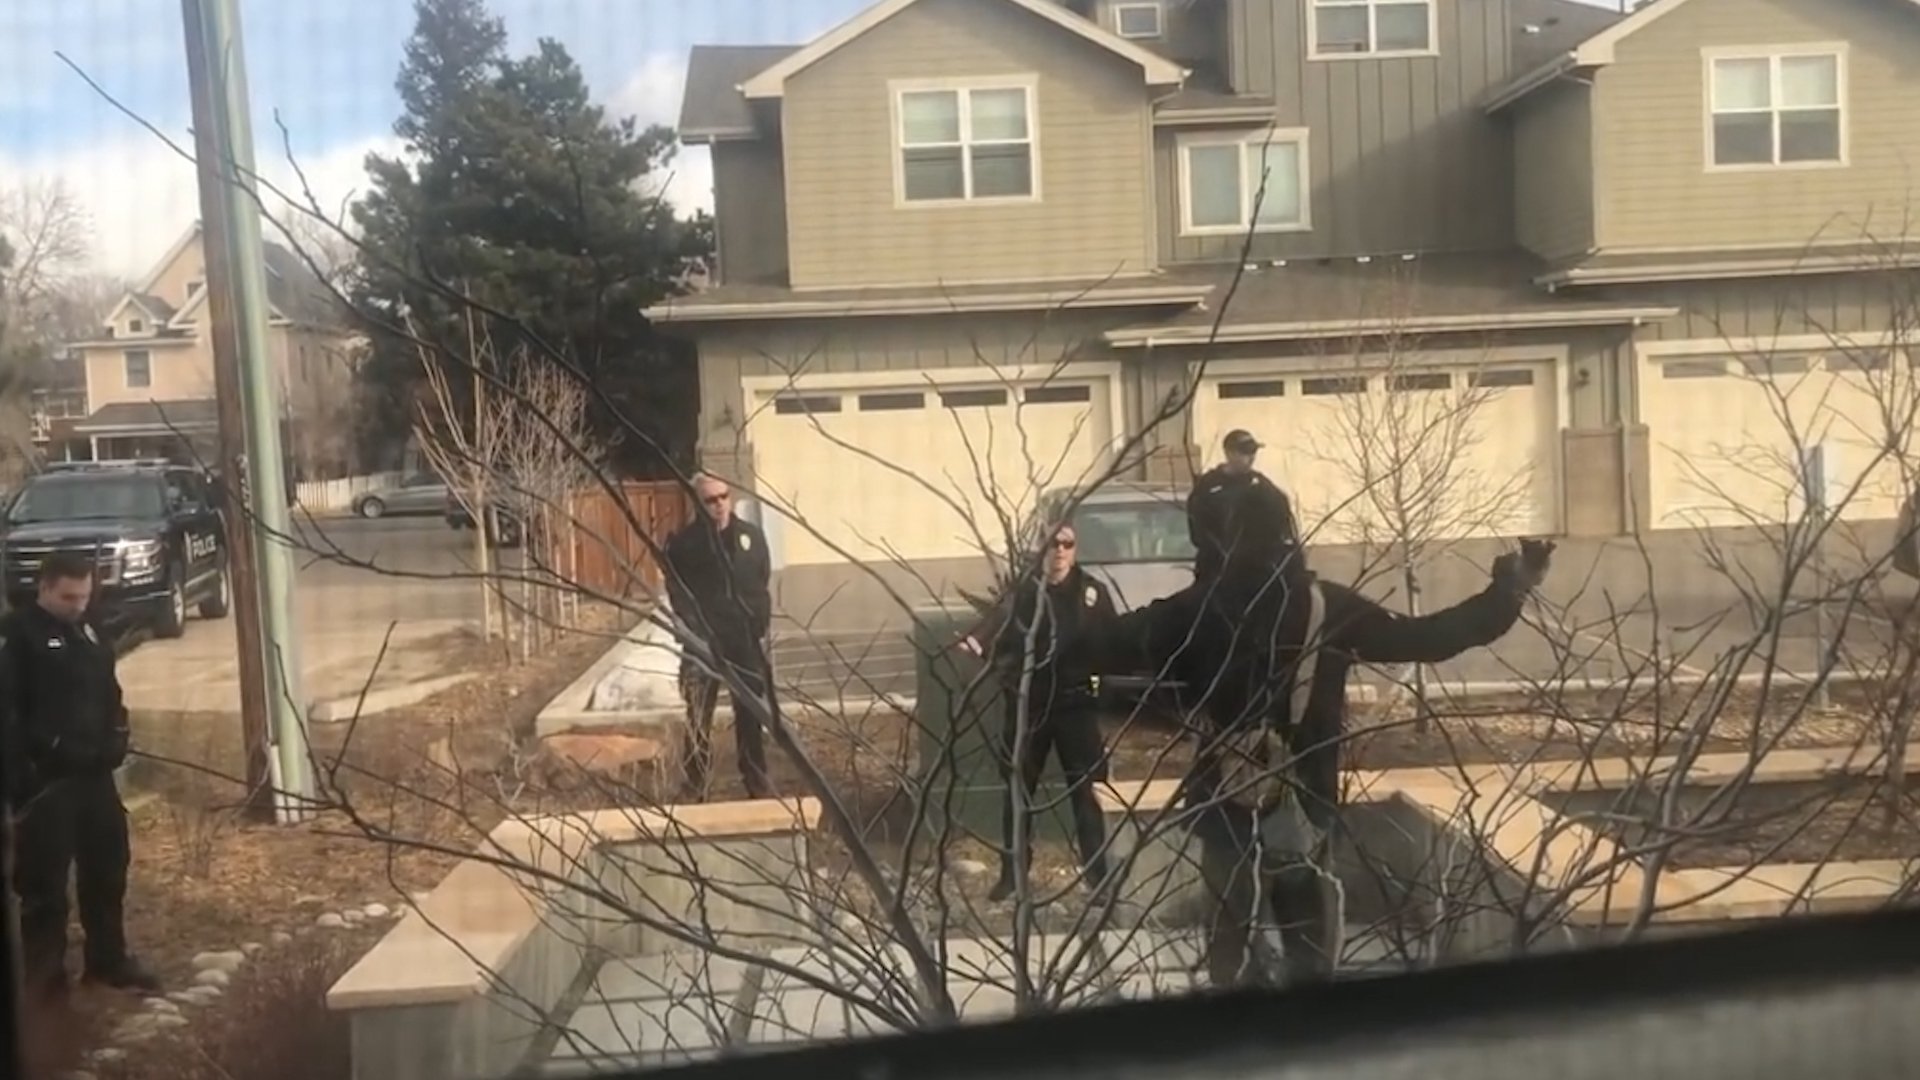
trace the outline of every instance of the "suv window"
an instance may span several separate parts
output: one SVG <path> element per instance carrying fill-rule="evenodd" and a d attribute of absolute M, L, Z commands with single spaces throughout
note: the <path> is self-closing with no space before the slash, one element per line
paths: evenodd
<path fill-rule="evenodd" d="M 164 486 L 152 475 L 99 474 L 42 477 L 28 483 L 9 509 L 8 520 L 14 524 L 79 520 L 96 520 L 120 518 L 158 518 L 166 513 Z"/>
<path fill-rule="evenodd" d="M 167 474 L 167 496 L 171 506 L 184 506 L 189 509 L 198 510 L 204 508 L 206 501 L 205 489 L 199 476 L 189 471 L 177 471 Z"/>
<path fill-rule="evenodd" d="M 1079 559 L 1088 563 L 1162 562 L 1187 562 L 1194 558 L 1195 553 L 1188 531 L 1184 507 L 1169 500 L 1143 500 L 1139 502 L 1082 504 L 1077 510 L 1074 523 L 1079 541 Z"/>

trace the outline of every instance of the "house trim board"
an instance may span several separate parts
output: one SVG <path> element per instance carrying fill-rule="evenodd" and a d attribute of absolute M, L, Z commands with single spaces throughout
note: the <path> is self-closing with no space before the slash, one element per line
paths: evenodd
<path fill-rule="evenodd" d="M 1107 332 L 1104 339 L 1113 347 L 1128 348 L 1297 340 L 1372 334 L 1566 328 L 1617 324 L 1674 317 L 1681 309 L 1673 306 L 1645 306 L 1557 312 L 1428 316 L 1254 324 L 1221 327 L 1216 335 L 1212 326 L 1125 328 Z"/>

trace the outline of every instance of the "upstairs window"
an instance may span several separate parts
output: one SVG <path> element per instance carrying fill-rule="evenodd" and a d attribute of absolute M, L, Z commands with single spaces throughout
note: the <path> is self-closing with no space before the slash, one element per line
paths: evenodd
<path fill-rule="evenodd" d="M 1034 146 L 1034 91 L 1031 84 L 995 83 L 952 88 L 904 89 L 897 94 L 899 194 L 903 203 L 1031 200 L 1038 191 Z"/>
<path fill-rule="evenodd" d="M 1236 235 L 1250 228 L 1259 232 L 1307 231 L 1310 227 L 1308 200 L 1307 131 L 1296 129 L 1228 136 L 1195 136 L 1181 144 L 1182 232 L 1188 235 Z"/>
<path fill-rule="evenodd" d="M 1314 58 L 1362 56 L 1425 55 L 1435 50 L 1437 0 L 1308 0 Z"/>
<path fill-rule="evenodd" d="M 1844 160 L 1843 61 L 1839 51 L 1787 52 L 1770 55 L 1716 55 L 1710 57 L 1710 164 L 1718 169 L 1840 163 Z"/>
<path fill-rule="evenodd" d="M 1164 8 L 1161 2 L 1118 3 L 1112 8 L 1115 30 L 1120 37 L 1135 40 L 1156 40 L 1164 37 Z"/>
<path fill-rule="evenodd" d="M 127 350 L 124 355 L 124 368 L 125 384 L 128 389 L 144 389 L 151 387 L 151 356 L 147 350 Z"/>

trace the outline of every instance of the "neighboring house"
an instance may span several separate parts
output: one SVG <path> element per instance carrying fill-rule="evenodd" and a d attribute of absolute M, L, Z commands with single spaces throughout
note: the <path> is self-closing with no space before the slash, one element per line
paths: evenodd
<path fill-rule="evenodd" d="M 73 431 L 89 440 L 94 459 L 170 457 L 213 461 L 218 427 L 201 227 L 196 223 L 109 313 L 97 338 L 71 346 L 84 362 L 88 414 Z M 350 330 L 336 299 L 299 256 L 269 241 L 263 247 L 269 303 L 268 349 L 288 450 L 298 472 L 337 474 L 346 451 L 348 396 L 360 340 Z"/>
<path fill-rule="evenodd" d="M 30 392 L 29 411 L 31 437 L 35 450 L 42 461 L 58 462 L 88 459 L 92 449 L 91 440 L 73 429 L 89 415 L 84 358 L 67 349 L 46 364 L 47 378 Z"/>
<path fill-rule="evenodd" d="M 1834 480 L 1860 477 L 1876 415 L 1864 387 L 1892 362 L 1894 285 L 1915 283 L 1896 253 L 1920 146 L 1920 4 L 1912 0 L 1653 0 L 1628 16 L 1567 0 L 884 0 L 816 41 L 793 47 L 699 47 L 691 54 L 681 137 L 712 146 L 718 256 L 713 286 L 648 313 L 699 346 L 702 462 L 805 517 L 814 532 L 774 521 L 785 606 L 802 611 L 834 598 L 824 625 L 860 624 L 888 604 L 872 574 L 914 592 L 977 581 L 1001 530 L 990 509 L 1031 507 L 1034 488 L 1065 485 L 1112 465 L 1128 438 L 1143 436 L 1125 469 L 1142 480 L 1182 480 L 1214 460 L 1224 431 L 1245 426 L 1269 442 L 1263 465 L 1291 489 L 1311 526 L 1351 513 L 1349 403 L 1396 393 L 1464 393 L 1480 412 L 1462 466 L 1515 484 L 1499 517 L 1453 530 L 1460 537 L 1526 534 L 1589 536 L 1782 518 L 1795 512 L 1793 445 L 1769 407 L 1782 387 L 1821 402 Z M 1848 516 L 1892 517 L 1900 494 L 1884 468 L 1865 482 Z M 1148 421 L 1198 373 L 1192 404 L 1169 424 Z"/>

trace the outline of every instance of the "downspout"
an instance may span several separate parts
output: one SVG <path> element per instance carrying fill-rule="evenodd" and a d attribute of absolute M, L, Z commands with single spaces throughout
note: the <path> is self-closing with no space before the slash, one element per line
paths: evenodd
<path fill-rule="evenodd" d="M 1622 535 L 1639 535 L 1638 514 L 1632 498 L 1633 484 L 1629 438 L 1629 424 L 1625 409 L 1621 409 L 1617 421 L 1620 473 L 1621 519 Z M 1637 347 L 1637 333 L 1644 321 L 1639 315 L 1631 320 L 1629 337 L 1626 344 L 1633 411 L 1637 415 L 1640 400 L 1639 387 L 1639 361 Z"/>

